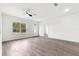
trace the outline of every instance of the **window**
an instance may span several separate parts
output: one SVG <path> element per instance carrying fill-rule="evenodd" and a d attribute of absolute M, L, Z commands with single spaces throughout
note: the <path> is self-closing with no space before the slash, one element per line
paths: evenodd
<path fill-rule="evenodd" d="M 16 22 L 18 23 L 14 22 L 13 25 L 13 32 L 20 32 L 20 23 Z"/>
<path fill-rule="evenodd" d="M 14 22 L 13 25 L 13 32 L 26 32 L 26 24 L 24 23 Z"/>
<path fill-rule="evenodd" d="M 22 23 L 24 24 L 21 24 L 21 32 L 26 32 L 26 24 Z"/>

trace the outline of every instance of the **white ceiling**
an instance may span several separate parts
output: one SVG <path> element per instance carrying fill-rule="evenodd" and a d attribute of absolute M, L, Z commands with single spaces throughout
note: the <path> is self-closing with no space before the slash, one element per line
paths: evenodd
<path fill-rule="evenodd" d="M 59 3 L 57 7 L 55 7 L 53 3 L 0 3 L 0 8 L 2 12 L 8 14 L 19 17 L 26 18 L 31 18 L 29 16 L 25 15 L 25 14 L 24 10 L 28 8 L 32 9 L 32 12 L 36 14 L 37 15 L 33 16 L 33 19 L 40 20 L 38 19 L 43 19 L 49 17 L 54 17 L 59 16 L 66 15 L 74 13 L 78 13 L 79 11 L 79 3 Z M 67 8 L 71 10 L 68 12 L 63 11 Z"/>

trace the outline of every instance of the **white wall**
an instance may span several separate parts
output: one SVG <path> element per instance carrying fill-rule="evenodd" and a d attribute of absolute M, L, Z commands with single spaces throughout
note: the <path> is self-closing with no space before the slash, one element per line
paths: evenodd
<path fill-rule="evenodd" d="M 38 33 L 36 34 L 34 34 L 34 27 L 33 29 L 34 24 L 37 24 L 38 27 L 38 23 L 37 22 L 30 19 L 26 19 L 20 18 L 13 16 L 8 15 L 6 14 L 2 14 L 2 23 L 3 27 L 2 25 L 3 29 L 3 40 L 2 41 L 12 40 L 17 39 L 29 37 L 36 35 L 38 35 Z M 16 33 L 12 31 L 12 24 L 13 22 L 17 22 L 26 23 L 26 27 L 27 27 L 26 33 Z"/>
<path fill-rule="evenodd" d="M 0 10 L 0 57 L 2 54 L 2 14 Z"/>
<path fill-rule="evenodd" d="M 40 31 L 40 36 L 44 36 L 44 31 L 43 27 L 44 25 L 42 24 L 46 24 L 48 28 L 47 29 L 48 37 L 61 39 L 64 40 L 72 41 L 77 42 L 79 42 L 79 13 L 75 14 L 69 15 L 67 15 L 59 17 L 53 18 L 52 17 L 47 19 L 47 20 L 41 22 L 40 24 L 40 28 L 39 33 Z"/>

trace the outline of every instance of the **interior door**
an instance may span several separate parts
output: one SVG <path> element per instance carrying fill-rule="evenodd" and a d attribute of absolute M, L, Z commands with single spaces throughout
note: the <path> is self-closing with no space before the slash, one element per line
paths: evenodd
<path fill-rule="evenodd" d="M 38 24 L 34 24 L 34 36 L 38 36 L 39 34 L 39 25 Z"/>

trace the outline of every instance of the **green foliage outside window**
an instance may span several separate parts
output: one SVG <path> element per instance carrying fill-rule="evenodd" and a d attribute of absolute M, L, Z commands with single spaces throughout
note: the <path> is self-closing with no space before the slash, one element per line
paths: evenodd
<path fill-rule="evenodd" d="M 21 32 L 26 32 L 26 24 L 21 24 Z"/>

